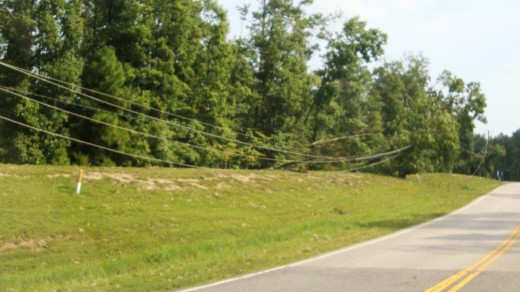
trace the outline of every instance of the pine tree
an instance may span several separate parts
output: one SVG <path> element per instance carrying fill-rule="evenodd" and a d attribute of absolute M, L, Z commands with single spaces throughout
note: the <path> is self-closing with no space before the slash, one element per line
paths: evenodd
<path fill-rule="evenodd" d="M 82 62 L 78 54 L 78 45 L 81 41 L 82 23 L 78 11 L 80 3 L 76 1 L 46 1 L 6 1 L 2 7 L 6 17 L 1 27 L 5 42 L 6 51 L 3 60 L 7 63 L 29 70 L 44 72 L 50 77 L 72 82 L 78 82 L 82 67 Z M 71 142 L 55 137 L 45 136 L 34 131 L 11 125 L 4 124 L 2 128 L 4 141 L 10 141 L 9 145 L 4 147 L 5 161 L 20 163 L 44 163 L 69 164 L 68 148 Z M 68 115 L 28 100 L 17 97 L 4 95 L 2 99 L 4 114 L 10 116 L 23 123 L 49 131 L 69 136 Z M 52 96 L 60 100 L 70 100 L 74 96 L 65 91 L 28 77 L 22 74 L 9 71 L 2 75 L 2 85 L 11 87 L 28 92 Z"/>
<path fill-rule="evenodd" d="M 313 79 L 308 72 L 307 63 L 312 53 L 312 47 L 309 43 L 312 28 L 315 24 L 316 15 L 306 15 L 304 7 L 313 1 L 302 1 L 296 5 L 292 0 L 264 0 L 261 4 L 259 11 L 254 12 L 251 27 L 251 58 L 256 80 L 252 97 L 258 99 L 248 101 L 251 105 L 249 111 L 254 128 L 267 137 L 271 137 L 274 143 L 281 147 L 287 147 L 305 152 L 308 147 L 308 140 L 303 123 L 304 115 L 311 103 L 311 91 L 313 84 Z"/>
<path fill-rule="evenodd" d="M 482 92 L 479 83 L 473 82 L 467 84 L 461 79 L 455 76 L 450 71 L 444 71 L 439 78 L 438 81 L 442 87 L 436 92 L 437 98 L 443 102 L 447 111 L 449 111 L 456 119 L 459 127 L 458 132 L 460 144 L 460 153 L 456 167 L 457 172 L 468 174 L 472 174 L 476 169 L 479 163 L 475 161 L 474 131 L 475 127 L 475 120 L 486 122 L 484 112 L 486 105 L 486 97 Z"/>
<path fill-rule="evenodd" d="M 356 18 L 352 18 L 345 23 L 342 31 L 329 39 L 325 60 L 324 68 L 317 72 L 322 81 L 314 97 L 313 105 L 307 114 L 307 120 L 312 121 L 308 118 L 313 114 L 314 134 L 313 140 L 369 134 L 377 136 L 380 132 L 380 126 L 377 122 L 379 118 L 378 110 L 369 94 L 372 81 L 370 72 L 366 64 L 373 61 L 383 54 L 383 47 L 387 39 L 385 34 L 376 29 L 366 29 L 366 23 Z M 328 149 L 322 146 L 321 151 L 326 151 L 328 155 L 341 156 L 358 155 L 369 150 L 365 144 L 359 139 L 343 139 Z"/>

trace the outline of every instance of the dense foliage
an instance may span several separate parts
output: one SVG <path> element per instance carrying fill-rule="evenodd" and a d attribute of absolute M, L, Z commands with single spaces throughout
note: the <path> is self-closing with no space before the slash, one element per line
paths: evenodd
<path fill-rule="evenodd" d="M 387 35 L 357 18 L 348 19 L 339 32 L 327 31 L 327 17 L 306 13 L 306 8 L 313 0 L 261 0 L 258 11 L 249 12 L 248 6 L 240 8 L 248 33 L 237 39 L 229 39 L 227 15 L 215 0 L 113 0 L 0 0 L 0 61 L 75 86 L 69 89 L 2 66 L 0 72 L 0 115 L 36 128 L 133 155 L 125 156 L 47 134 L 4 120 L 0 121 L 0 161 L 5 163 L 123 165 L 143 166 L 153 162 L 146 157 L 204 167 L 257 168 L 299 163 L 300 167 L 346 169 L 353 167 L 350 158 L 371 155 L 410 146 L 397 157 L 381 161 L 379 156 L 367 162 L 382 162 L 369 170 L 400 176 L 417 172 L 434 171 L 471 173 L 485 169 L 487 175 L 495 174 L 494 163 L 505 169 L 507 163 L 500 158 L 515 153 L 513 142 L 501 137 L 491 156 L 483 156 L 477 146 L 483 139 L 474 135 L 475 120 L 484 121 L 485 97 L 477 83 L 468 83 L 446 71 L 433 84 L 428 72 L 428 62 L 423 56 L 412 56 L 400 61 L 374 63 L 384 54 Z M 318 43 L 324 43 L 322 67 L 314 71 L 309 70 L 309 62 L 318 52 Z"/>
<path fill-rule="evenodd" d="M 488 141 L 489 146 L 486 156 L 485 162 L 482 167 L 482 175 L 491 176 L 503 180 L 516 181 L 520 181 L 520 130 L 518 130 L 510 137 L 502 134 Z M 481 145 L 486 143 L 483 136 L 477 136 L 477 140 Z"/>

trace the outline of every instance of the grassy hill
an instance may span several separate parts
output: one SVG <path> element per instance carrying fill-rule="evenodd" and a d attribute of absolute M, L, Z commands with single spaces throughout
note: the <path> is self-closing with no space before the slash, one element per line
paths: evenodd
<path fill-rule="evenodd" d="M 0 290 L 125 290 L 165 290 L 185 287 L 291 262 L 385 234 L 446 214 L 498 186 L 497 181 L 446 174 L 430 174 L 410 177 L 405 180 L 364 174 L 322 172 L 300 173 L 268 171 L 187 170 L 183 169 L 86 168 L 82 194 L 74 194 L 79 167 L 23 166 L 0 165 Z"/>

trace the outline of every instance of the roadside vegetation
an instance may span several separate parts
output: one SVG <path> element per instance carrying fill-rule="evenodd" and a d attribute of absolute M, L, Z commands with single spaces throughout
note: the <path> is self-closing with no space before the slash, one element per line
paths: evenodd
<path fill-rule="evenodd" d="M 243 34 L 231 37 L 227 14 L 216 0 L 138 1 L 123 0 L 107 1 L 54 0 L 50 1 L 0 1 L 0 135 L 0 163 L 54 165 L 137 166 L 168 165 L 239 169 L 281 168 L 300 163 L 312 170 L 343 170 L 352 168 L 352 159 L 400 150 L 391 158 L 369 172 L 402 177 L 412 173 L 443 172 L 496 177 L 497 170 L 510 174 L 505 164 L 494 164 L 497 159 L 516 155 L 510 148 L 489 144 L 489 138 L 475 136 L 476 121 L 485 122 L 486 97 L 479 82 L 466 80 L 447 70 L 436 76 L 430 75 L 427 57 L 413 54 L 400 60 L 391 60 L 383 54 L 390 36 L 361 19 L 311 13 L 313 1 L 274 0 L 256 1 L 257 6 L 240 5 Z"/>
<path fill-rule="evenodd" d="M 52 1 L 0 1 L 0 281 L 0 291 L 165 290 L 186 287 L 292 262 L 382 235 L 446 214 L 499 185 L 497 181 L 451 174 L 409 174 L 422 173 L 455 173 L 514 180 L 520 178 L 519 152 L 520 134 L 492 138 L 474 134 L 476 121 L 485 122 L 486 97 L 479 83 L 462 79 L 449 71 L 431 77 L 427 58 L 419 54 L 386 62 L 384 51 L 389 35 L 359 19 L 309 13 L 313 1 L 269 0 L 239 7 L 244 30 L 240 37 L 229 36 L 228 16 L 217 0 L 137 1 L 102 1 L 56 0 Z M 79 168 L 71 165 L 85 165 L 84 187 L 80 195 L 74 193 Z M 372 174 L 357 174 L 344 170 L 361 169 Z M 267 171 L 259 169 L 290 169 L 302 172 Z M 317 67 L 309 64 L 316 56 L 321 62 Z M 180 166 L 184 169 L 151 167 Z"/>
<path fill-rule="evenodd" d="M 86 168 L 83 188 L 80 195 L 74 194 L 78 167 L 0 165 L 0 212 L 2 216 L 0 227 L 0 291 L 117 290 L 165 290 L 187 287 L 296 261 L 395 231 L 446 214 L 501 184 L 492 180 L 448 174 L 422 174 L 400 179 L 364 174 L 341 172 L 315 172 L 301 173 L 270 171 L 229 171 L 150 168 Z"/>

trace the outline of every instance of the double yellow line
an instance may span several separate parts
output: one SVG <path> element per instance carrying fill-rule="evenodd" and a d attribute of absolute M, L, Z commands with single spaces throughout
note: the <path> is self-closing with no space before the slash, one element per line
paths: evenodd
<path fill-rule="evenodd" d="M 434 286 L 424 291 L 426 292 L 432 292 L 445 291 L 456 292 L 465 286 L 482 272 L 511 248 L 520 237 L 520 225 L 518 225 L 508 238 L 502 242 L 499 246 L 480 260 L 471 266 L 451 276 Z"/>

